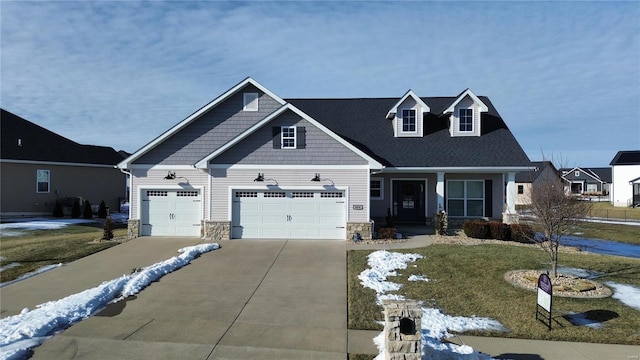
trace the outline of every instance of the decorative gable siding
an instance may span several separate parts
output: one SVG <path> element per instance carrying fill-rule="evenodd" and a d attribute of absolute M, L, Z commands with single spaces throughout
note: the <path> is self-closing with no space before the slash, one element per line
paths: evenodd
<path fill-rule="evenodd" d="M 398 106 L 398 110 L 396 115 L 394 119 L 394 131 L 396 137 L 423 137 L 423 114 L 424 110 L 413 98 L 409 97 Z M 402 110 L 408 110 L 411 109 L 416 110 L 416 132 L 414 133 L 403 132 Z"/>
<path fill-rule="evenodd" d="M 475 103 L 469 96 L 467 96 L 459 102 L 456 106 L 454 111 L 451 116 L 451 127 L 450 131 L 451 135 L 455 137 L 460 136 L 481 136 L 481 125 L 480 121 L 481 117 L 481 109 L 480 105 Z M 460 109 L 473 109 L 473 132 L 461 132 L 459 126 L 460 122 L 459 113 Z"/>
<path fill-rule="evenodd" d="M 267 164 L 290 165 L 366 165 L 367 161 L 344 146 L 324 132 L 314 126 L 291 111 L 287 111 L 252 134 L 235 146 L 229 149 L 210 162 L 217 164 Z M 280 128 L 282 126 L 291 126 L 304 127 L 304 148 L 290 149 L 274 149 L 274 127 Z"/>
<path fill-rule="evenodd" d="M 270 97 L 253 86 L 248 86 L 243 89 L 187 126 L 183 129 L 136 160 L 134 164 L 174 165 L 194 164 L 248 128 L 252 126 L 279 108 L 280 104 Z M 243 111 L 243 94 L 248 92 L 259 93 L 259 106 L 258 111 Z"/>

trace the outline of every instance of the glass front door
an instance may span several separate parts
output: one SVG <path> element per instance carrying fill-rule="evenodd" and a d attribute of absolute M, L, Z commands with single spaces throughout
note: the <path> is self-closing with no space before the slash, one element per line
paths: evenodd
<path fill-rule="evenodd" d="M 425 220 L 424 181 L 413 181 L 403 180 L 401 181 L 394 181 L 394 197 L 393 201 L 394 205 L 394 214 L 398 222 L 424 222 Z"/>

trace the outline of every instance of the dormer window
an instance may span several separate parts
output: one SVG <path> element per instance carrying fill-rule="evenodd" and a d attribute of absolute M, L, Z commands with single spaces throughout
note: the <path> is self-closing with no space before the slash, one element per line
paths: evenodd
<path fill-rule="evenodd" d="M 459 109 L 459 131 L 462 132 L 473 132 L 473 109 Z"/>
<path fill-rule="evenodd" d="M 414 109 L 404 109 L 406 110 L 402 110 L 402 131 L 404 132 L 408 132 L 415 133 L 416 131 L 416 110 Z"/>
<path fill-rule="evenodd" d="M 244 93 L 243 96 L 243 110 L 246 111 L 258 111 L 258 93 Z"/>

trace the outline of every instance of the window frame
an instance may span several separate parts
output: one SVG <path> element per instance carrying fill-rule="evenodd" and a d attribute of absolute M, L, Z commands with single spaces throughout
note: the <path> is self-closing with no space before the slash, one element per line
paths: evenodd
<path fill-rule="evenodd" d="M 298 140 L 297 137 L 297 126 L 281 126 L 280 131 L 280 141 L 281 149 L 297 149 Z M 285 146 L 285 141 L 290 141 L 288 140 L 293 140 L 293 145 L 291 146 Z M 292 130 L 293 136 L 287 133 Z M 286 134 L 288 136 L 285 136 L 285 132 Z"/>
<path fill-rule="evenodd" d="M 44 169 L 37 169 L 36 172 L 36 193 L 50 193 L 51 174 L 50 170 Z M 46 173 L 46 182 L 42 181 L 40 181 L 40 176 L 41 172 L 42 174 Z M 40 189 L 40 185 L 42 182 L 42 184 L 46 183 L 46 191 Z"/>
<path fill-rule="evenodd" d="M 520 184 L 518 185 L 517 186 L 517 194 L 524 194 L 524 185 Z"/>
<path fill-rule="evenodd" d="M 256 92 L 246 92 L 248 93 L 243 93 L 243 111 L 247 111 L 252 112 L 259 111 L 259 94 Z"/>
<path fill-rule="evenodd" d="M 458 131 L 462 133 L 470 133 L 474 132 L 474 119 L 473 121 L 474 113 L 474 108 L 460 108 L 458 115 L 459 122 L 458 127 Z M 463 129 L 463 124 L 465 128 L 469 127 L 469 130 Z M 469 121 L 467 124 L 467 119 Z"/>
<path fill-rule="evenodd" d="M 370 184 L 369 195 L 371 200 L 383 200 L 384 198 L 384 179 L 382 178 L 370 178 Z M 379 182 L 379 187 L 375 188 L 372 186 L 372 182 L 373 182 L 375 181 Z M 378 196 L 374 196 L 371 192 L 375 190 L 379 191 L 379 195 Z"/>
<path fill-rule="evenodd" d="M 418 113 L 416 109 L 412 108 L 405 109 L 401 109 L 401 118 L 400 116 L 401 124 L 401 133 L 409 133 L 413 134 L 417 133 L 418 129 Z M 405 130 L 405 126 L 409 128 L 413 127 L 413 130 Z M 414 122 L 412 124 L 409 122 L 405 124 L 405 121 L 412 121 Z M 408 112 L 407 116 L 405 116 L 405 112 Z"/>
<path fill-rule="evenodd" d="M 457 218 L 480 218 L 485 216 L 486 197 L 485 184 L 485 180 L 481 179 L 452 179 L 446 181 L 446 200 L 447 212 L 450 217 Z M 469 197 L 468 192 L 468 183 L 473 183 L 471 182 L 481 183 L 482 194 L 482 198 L 474 197 Z M 463 182 L 463 197 L 451 197 L 449 189 L 452 182 Z M 469 215 L 469 209 L 468 207 L 469 201 L 477 201 L 482 200 L 482 215 Z M 450 200 L 458 201 L 463 200 L 463 215 L 456 215 L 451 213 Z"/>

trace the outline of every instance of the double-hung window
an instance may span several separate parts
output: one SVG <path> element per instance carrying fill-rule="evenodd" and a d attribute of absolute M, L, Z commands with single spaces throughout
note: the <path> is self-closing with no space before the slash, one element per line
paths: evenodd
<path fill-rule="evenodd" d="M 473 109 L 460 109 L 459 112 L 459 131 L 462 132 L 472 132 L 473 130 Z"/>
<path fill-rule="evenodd" d="M 373 199 L 379 199 L 377 200 L 383 199 L 383 180 L 381 179 L 371 179 L 370 182 L 370 198 Z"/>
<path fill-rule="evenodd" d="M 38 169 L 36 173 L 37 181 L 37 190 L 36 188 L 37 193 L 49 193 L 50 191 L 50 170 L 42 170 Z"/>
<path fill-rule="evenodd" d="M 481 180 L 451 180 L 447 182 L 447 208 L 449 216 L 466 217 L 480 217 L 484 216 L 484 182 Z"/>
<path fill-rule="evenodd" d="M 405 132 L 416 132 L 416 110 L 414 109 L 405 109 L 403 110 L 402 111 L 402 131 Z"/>
<path fill-rule="evenodd" d="M 281 129 L 281 149 L 295 149 L 297 144 L 296 139 L 296 126 L 282 126 Z"/>

